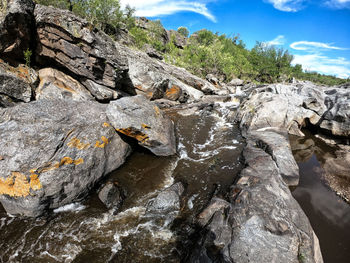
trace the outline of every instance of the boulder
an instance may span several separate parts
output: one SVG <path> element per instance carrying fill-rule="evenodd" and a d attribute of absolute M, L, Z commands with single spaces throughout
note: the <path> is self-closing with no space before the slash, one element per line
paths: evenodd
<path fill-rule="evenodd" d="M 72 13 L 66 10 L 62 10 L 40 5 L 36 5 L 35 10 L 35 18 L 37 27 L 38 45 L 36 52 L 38 63 L 44 66 L 54 66 L 64 69 L 69 75 L 74 76 L 79 81 L 90 80 L 98 84 L 114 90 L 122 88 L 123 84 L 127 79 L 128 66 L 126 57 L 119 51 L 119 45 L 103 32 L 96 29 L 85 20 L 76 16 Z"/>
<path fill-rule="evenodd" d="M 244 81 L 240 79 L 233 79 L 226 85 L 231 86 L 242 86 L 244 85 Z"/>
<path fill-rule="evenodd" d="M 168 30 L 167 33 L 169 41 L 173 41 L 173 43 L 177 48 L 184 49 L 187 44 L 187 38 L 178 32 L 174 30 Z"/>
<path fill-rule="evenodd" d="M 0 56 L 8 59 L 12 61 L 17 61 L 24 62 L 24 51 L 33 49 L 33 41 L 35 36 L 34 31 L 35 24 L 33 15 L 34 9 L 35 4 L 30 0 L 13 0 L 9 1 L 5 0 L 1 0 L 0 7 Z"/>
<path fill-rule="evenodd" d="M 34 88 L 38 81 L 38 75 L 35 70 L 26 66 L 21 64 L 16 67 L 11 66 L 6 63 L 0 59 L 0 107 L 10 107 L 15 105 L 18 103 L 29 102 L 33 97 L 33 92 Z"/>
<path fill-rule="evenodd" d="M 319 129 L 327 133 L 337 136 L 350 137 L 350 106 L 348 102 L 350 99 L 350 91 L 342 88 L 327 88 L 306 82 L 307 83 L 299 83 L 295 85 L 286 85 L 276 84 L 256 88 L 251 93 L 248 100 L 242 106 L 237 118 L 241 123 L 241 128 L 248 130 L 255 130 L 269 127 L 284 128 L 291 134 L 303 136 L 299 129 L 310 124 Z"/>
<path fill-rule="evenodd" d="M 109 104 L 106 111 L 110 123 L 118 132 L 137 140 L 138 144 L 148 149 L 156 155 L 161 156 L 168 156 L 176 154 L 176 145 L 174 127 L 173 122 L 157 107 L 155 103 L 148 101 L 144 96 L 138 96 L 122 98 Z"/>
<path fill-rule="evenodd" d="M 46 68 L 39 71 L 40 84 L 36 90 L 36 100 L 47 99 L 65 99 L 79 101 L 83 101 L 94 100 L 89 91 L 76 80 L 60 71 L 50 68 Z"/>
<path fill-rule="evenodd" d="M 147 208 L 147 212 L 160 213 L 166 213 L 179 211 L 180 209 L 181 204 L 180 199 L 184 191 L 184 187 L 181 182 L 174 184 L 157 195 L 158 196 L 148 203 Z"/>
<path fill-rule="evenodd" d="M 31 100 L 32 96 L 32 89 L 30 85 L 22 80 L 18 78 L 11 75 L 7 74 L 0 73 L 0 108 L 3 107 L 11 107 L 16 105 L 17 103 L 22 102 L 28 102 Z"/>
<path fill-rule="evenodd" d="M 199 100 L 204 94 L 218 94 L 221 90 L 210 83 L 198 77 L 193 75 L 184 69 L 171 65 L 159 60 L 150 58 L 147 54 L 123 46 L 121 48 L 124 55 L 128 58 L 129 66 L 129 75 L 132 86 L 136 88 L 137 93 L 146 96 L 150 98 L 154 91 L 154 84 L 169 80 L 174 85 L 178 87 L 189 96 L 189 101 Z"/>
<path fill-rule="evenodd" d="M 278 167 L 279 173 L 282 177 L 285 183 L 289 186 L 297 186 L 299 183 L 299 169 L 297 164 L 293 156 L 287 133 L 285 130 L 271 129 L 267 129 L 261 132 L 256 131 L 249 134 L 250 140 L 255 140 L 256 146 L 262 149 L 270 155 Z"/>
<path fill-rule="evenodd" d="M 198 222 L 204 229 L 201 237 L 188 260 L 190 262 L 266 262 L 297 263 L 301 261 L 306 262 L 322 263 L 323 261 L 318 240 L 306 216 L 290 192 L 288 187 L 284 182 L 277 166 L 271 155 L 257 146 L 255 141 L 249 141 L 244 153 L 246 167 L 242 172 L 236 184 L 232 188 L 228 201 L 214 197 L 208 207 L 199 215 Z"/>
<path fill-rule="evenodd" d="M 320 124 L 320 128 L 327 131 L 333 135 L 346 137 L 350 138 L 350 90 L 341 88 L 336 88 L 332 89 L 327 89 L 325 92 L 327 95 L 325 102 L 327 109 L 323 115 L 322 121 Z"/>
<path fill-rule="evenodd" d="M 163 56 L 154 48 L 151 45 L 147 44 L 143 47 L 143 48 L 148 56 L 152 58 L 157 58 L 155 59 L 163 60 Z"/>
<path fill-rule="evenodd" d="M 140 18 L 136 18 L 136 26 L 146 31 L 146 32 L 150 37 L 155 38 L 159 41 L 164 45 L 165 45 L 169 42 L 169 38 L 167 32 L 162 25 L 159 20 L 153 21 L 148 19 L 144 17 L 138 17 Z"/>
<path fill-rule="evenodd" d="M 0 201 L 7 212 L 11 214 L 27 216 L 39 216 L 47 209 L 54 209 L 73 202 L 87 194 L 101 178 L 119 167 L 125 160 L 131 150 L 129 145 L 123 141 L 108 122 L 105 112 L 106 106 L 94 102 L 65 100 L 41 100 L 5 109 L 0 109 L 0 124 L 1 142 L 0 154 L 4 160 L 0 161 Z"/>
<path fill-rule="evenodd" d="M 98 193 L 98 196 L 102 203 L 109 209 L 114 209 L 115 211 L 119 210 L 123 202 L 125 197 L 123 191 L 119 186 L 117 182 L 107 182 L 101 189 Z"/>

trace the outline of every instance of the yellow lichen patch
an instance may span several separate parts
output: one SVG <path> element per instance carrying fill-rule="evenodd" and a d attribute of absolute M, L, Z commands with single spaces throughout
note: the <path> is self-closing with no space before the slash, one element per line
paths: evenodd
<path fill-rule="evenodd" d="M 73 138 L 67 143 L 68 147 L 73 148 L 77 148 L 75 149 L 82 150 L 87 149 L 90 145 L 90 143 L 83 143 L 78 139 L 75 137 Z"/>
<path fill-rule="evenodd" d="M 39 176 L 36 174 L 31 174 L 30 179 L 30 185 L 31 189 L 36 190 L 38 190 L 42 188 L 41 181 L 40 183 Z"/>
<path fill-rule="evenodd" d="M 133 128 L 128 128 L 124 129 L 117 129 L 117 131 L 129 137 L 135 138 L 135 139 L 141 143 L 144 143 L 148 141 L 149 140 L 149 136 L 145 134 L 140 131 Z"/>
<path fill-rule="evenodd" d="M 80 158 L 78 159 L 73 162 L 75 165 L 79 165 L 85 162 L 84 161 L 82 158 Z"/>
<path fill-rule="evenodd" d="M 105 122 L 105 124 L 104 122 L 102 126 L 105 128 L 111 127 L 110 126 L 110 124 Z"/>
<path fill-rule="evenodd" d="M 141 124 L 141 127 L 146 130 L 151 129 L 151 127 L 145 124 Z"/>
<path fill-rule="evenodd" d="M 98 141 L 96 141 L 95 148 L 105 148 L 108 143 L 109 143 L 108 139 L 104 136 L 101 137 L 102 142 Z"/>
<path fill-rule="evenodd" d="M 157 116 L 159 116 L 161 113 L 159 107 L 155 106 L 154 105 L 154 109 L 155 111 Z"/>
<path fill-rule="evenodd" d="M 11 176 L 5 179 L 1 178 L 0 179 L 0 195 L 6 194 L 12 197 L 25 197 L 29 195 L 30 195 L 30 190 L 38 190 L 42 188 L 41 182 L 40 181 L 38 175 L 34 174 L 31 174 L 29 182 L 28 180 L 24 174 L 17 172 L 12 172 Z"/>

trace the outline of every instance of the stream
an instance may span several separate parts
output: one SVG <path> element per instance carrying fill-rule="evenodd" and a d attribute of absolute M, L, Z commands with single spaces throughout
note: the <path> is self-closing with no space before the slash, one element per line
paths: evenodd
<path fill-rule="evenodd" d="M 126 191 L 126 198 L 121 210 L 116 214 L 107 210 L 99 200 L 95 192 L 86 201 L 65 206 L 55 210 L 47 218 L 33 219 L 22 219 L 9 216 L 0 206 L 0 262 L 177 262 L 181 261 L 192 244 L 189 236 L 194 233 L 193 222 L 194 218 L 206 205 L 214 193 L 224 193 L 233 182 L 241 168 L 240 156 L 244 145 L 244 141 L 237 126 L 233 124 L 233 115 L 237 106 L 237 102 L 226 102 L 207 107 L 201 110 L 195 109 L 167 112 L 176 124 L 178 143 L 178 157 L 160 158 L 142 150 L 134 152 L 123 166 L 108 176 L 108 181 L 116 181 Z M 176 182 L 182 182 L 186 189 L 181 201 L 181 210 L 165 214 L 154 214 L 146 210 L 147 203 L 157 196 L 159 192 Z"/>
<path fill-rule="evenodd" d="M 0 205 L 0 262 L 127 262 L 181 262 L 192 247 L 192 237 L 196 232 L 194 221 L 195 217 L 206 205 L 214 193 L 219 196 L 224 194 L 242 168 L 240 157 L 245 144 L 238 127 L 233 122 L 233 116 L 238 105 L 234 101 L 197 109 L 168 110 L 167 114 L 175 121 L 178 141 L 178 156 L 163 158 L 157 157 L 140 148 L 131 155 L 123 166 L 108 176 L 107 181 L 117 182 L 126 191 L 126 198 L 121 209 L 117 214 L 107 210 L 98 198 L 95 191 L 85 201 L 72 204 L 56 209 L 46 217 L 35 219 L 17 218 L 7 214 Z M 334 150 L 308 132 L 304 139 L 291 137 L 293 153 L 299 165 L 301 177 L 299 186 L 293 190 L 293 195 L 306 213 L 320 242 L 325 263 L 338 263 L 349 262 L 350 254 L 350 206 L 325 185 L 322 175 L 322 156 L 334 154 Z M 147 211 L 147 204 L 163 190 L 177 182 L 182 182 L 185 187 L 185 191 L 182 197 L 180 210 L 164 214 L 158 214 Z"/>

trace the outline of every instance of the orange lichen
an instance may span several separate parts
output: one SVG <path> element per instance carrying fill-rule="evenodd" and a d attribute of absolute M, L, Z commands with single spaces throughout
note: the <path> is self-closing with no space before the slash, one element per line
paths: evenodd
<path fill-rule="evenodd" d="M 109 143 L 108 138 L 107 138 L 104 136 L 101 137 L 102 143 L 100 141 L 96 141 L 95 148 L 105 148 L 108 143 Z"/>
<path fill-rule="evenodd" d="M 31 174 L 30 177 L 30 185 L 31 189 L 36 190 L 38 190 L 42 188 L 41 181 L 40 183 L 39 176 L 36 174 Z"/>
<path fill-rule="evenodd" d="M 71 164 L 78 165 L 83 163 L 84 162 L 82 158 L 76 159 L 78 160 L 73 160 L 73 159 L 69 157 L 65 157 L 63 158 L 62 158 L 59 164 L 59 168 L 60 167 L 64 165 L 68 165 Z M 57 164 L 56 165 L 57 167 Z"/>
<path fill-rule="evenodd" d="M 110 124 L 105 122 L 105 124 L 104 122 L 102 126 L 105 128 L 111 127 L 110 126 Z"/>
<path fill-rule="evenodd" d="M 178 92 L 182 92 L 181 91 L 180 87 L 179 87 L 175 85 L 174 84 L 171 88 L 166 91 L 166 96 L 170 96 L 175 95 L 180 93 Z"/>
<path fill-rule="evenodd" d="M 134 138 L 141 143 L 144 143 L 148 141 L 149 140 L 149 136 L 145 134 L 140 131 L 130 127 L 131 128 L 121 129 L 117 129 L 117 131 L 129 137 L 130 137 Z"/>
<path fill-rule="evenodd" d="M 29 195 L 30 195 L 30 190 L 40 190 L 42 187 L 40 180 L 38 175 L 34 174 L 31 175 L 29 181 L 25 175 L 19 172 L 12 172 L 11 176 L 4 179 L 0 177 L 0 195 L 6 194 L 12 197 L 25 197 Z"/>
<path fill-rule="evenodd" d="M 154 109 L 157 116 L 159 116 L 161 114 L 160 109 L 156 106 L 154 106 Z"/>
<path fill-rule="evenodd" d="M 75 165 L 79 165 L 85 162 L 84 161 L 82 158 L 75 160 L 69 157 L 64 157 L 58 162 L 53 163 L 55 164 L 49 163 L 46 166 L 37 170 L 31 170 L 32 175 L 33 174 L 36 172 L 40 173 L 44 173 L 55 170 L 61 167 L 61 166 L 73 164 Z"/>
<path fill-rule="evenodd" d="M 90 143 L 83 143 L 78 139 L 74 137 L 75 138 L 73 138 L 67 143 L 68 147 L 73 148 L 75 148 L 79 150 L 83 150 L 87 149 L 90 145 Z"/>

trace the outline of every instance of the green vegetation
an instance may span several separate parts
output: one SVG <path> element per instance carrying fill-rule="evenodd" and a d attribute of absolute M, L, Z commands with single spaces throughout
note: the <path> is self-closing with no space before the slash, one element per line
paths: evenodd
<path fill-rule="evenodd" d="M 32 51 L 29 49 L 27 49 L 27 50 L 23 52 L 25 63 L 27 67 L 30 67 L 31 61 Z"/>
<path fill-rule="evenodd" d="M 54 6 L 59 8 L 72 10 L 75 13 L 85 18 L 93 25 L 109 34 L 113 37 L 120 27 L 128 29 L 130 34 L 134 40 L 134 46 L 139 49 L 143 49 L 146 44 L 150 45 L 158 51 L 164 53 L 165 61 L 187 69 L 194 74 L 203 78 L 208 74 L 214 74 L 227 81 L 236 78 L 253 81 L 260 83 L 270 83 L 288 80 L 294 78 L 302 80 L 307 80 L 322 84 L 331 85 L 339 85 L 349 81 L 332 76 L 323 75 L 315 72 L 304 72 L 301 65 L 292 65 L 293 56 L 287 50 L 281 49 L 258 42 L 252 50 L 248 50 L 238 34 L 230 37 L 209 31 L 204 29 L 194 33 L 188 38 L 187 45 L 182 49 L 176 46 L 175 36 L 172 35 L 170 41 L 166 42 L 166 33 L 160 21 L 148 21 L 136 20 L 133 16 L 134 10 L 128 6 L 125 10 L 121 10 L 119 0 L 36 0 L 37 3 Z M 190 35 L 187 27 L 179 27 L 177 32 L 186 38 Z"/>
<path fill-rule="evenodd" d="M 182 36 L 187 37 L 189 36 L 189 30 L 185 27 L 179 27 L 177 31 L 177 32 L 181 34 Z"/>

